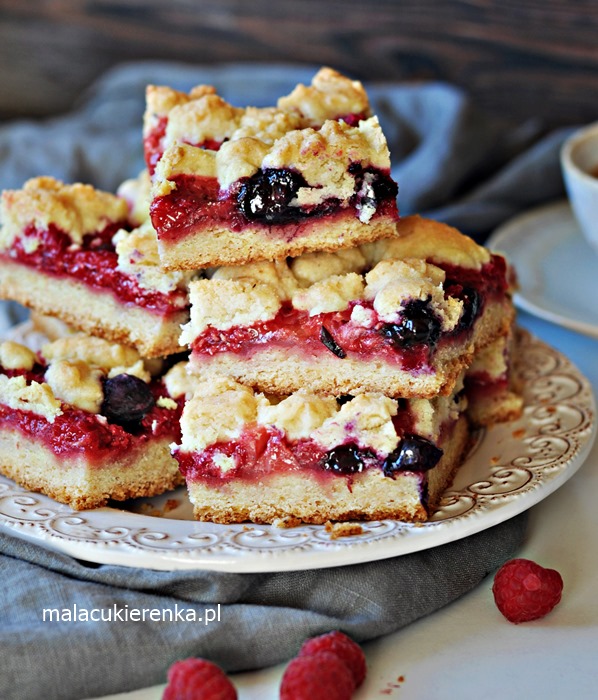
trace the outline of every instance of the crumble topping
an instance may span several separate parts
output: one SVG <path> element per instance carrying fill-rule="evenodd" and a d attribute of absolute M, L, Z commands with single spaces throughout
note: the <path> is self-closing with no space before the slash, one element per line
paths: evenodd
<path fill-rule="evenodd" d="M 20 237 L 26 227 L 32 225 L 41 230 L 46 230 L 51 223 L 65 233 L 77 244 L 81 244 L 84 236 L 104 229 L 109 223 L 127 220 L 127 204 L 123 199 L 115 195 L 97 190 L 91 186 L 79 183 L 68 185 L 50 177 L 37 177 L 27 181 L 22 190 L 7 190 L 3 192 L 0 213 L 0 219 L 3 225 L 0 231 L 0 247 L 6 249 L 12 246 L 16 238 Z"/>
<path fill-rule="evenodd" d="M 323 397 L 312 394 L 306 390 L 302 389 L 278 402 L 273 404 L 265 395 L 257 395 L 257 422 L 262 425 L 272 425 L 285 432 L 290 440 L 295 441 L 308 437 L 329 418 L 337 413 L 338 407 L 335 397 Z"/>
<path fill-rule="evenodd" d="M 117 195 L 122 198 L 127 202 L 129 213 L 129 219 L 133 225 L 140 226 L 149 220 L 149 208 L 151 201 L 151 182 L 148 170 L 144 169 L 136 178 L 129 179 L 120 184 L 117 190 Z"/>
<path fill-rule="evenodd" d="M 194 100 L 198 100 L 207 95 L 216 94 L 214 86 L 204 85 L 195 86 L 188 94 L 166 86 L 147 85 L 146 89 L 146 108 L 144 116 L 144 135 L 146 135 L 153 127 L 156 120 L 161 117 L 167 116 L 172 109 L 177 106 L 186 104 Z"/>
<path fill-rule="evenodd" d="M 250 263 L 239 266 L 223 266 L 214 270 L 211 276 L 211 280 L 230 280 L 243 278 L 252 279 L 261 283 L 266 283 L 275 289 L 281 300 L 289 300 L 299 288 L 298 281 L 286 261 L 275 261 L 273 262 L 262 262 Z"/>
<path fill-rule="evenodd" d="M 130 232 L 123 229 L 119 230 L 112 239 L 115 246 L 118 259 L 117 269 L 125 274 L 135 278 L 141 288 L 152 290 L 167 294 L 178 289 L 185 289 L 190 281 L 195 275 L 195 271 L 174 271 L 166 272 L 161 269 L 156 232 L 149 219 L 138 228 Z M 181 298 L 181 305 L 185 304 L 185 300 Z"/>
<path fill-rule="evenodd" d="M 210 326 L 220 330 L 224 330 L 238 326 L 248 326 L 260 321 L 265 321 L 274 318 L 281 306 L 281 298 L 276 288 L 269 284 L 249 278 L 198 280 L 190 283 L 191 315 L 190 322 L 182 327 L 182 333 L 179 343 L 183 345 L 189 344 L 195 337 L 203 332 Z"/>
<path fill-rule="evenodd" d="M 202 383 L 185 405 L 181 419 L 182 440 L 181 444 L 182 450 L 190 452 L 201 451 L 211 444 L 238 438 L 246 425 L 254 422 L 256 417 L 256 402 L 253 390 L 225 377 L 221 377 L 209 382 Z M 214 420 L 215 415 L 219 420 Z"/>
<path fill-rule="evenodd" d="M 24 370 L 28 371 L 32 369 L 36 362 L 36 354 L 28 348 L 21 344 L 13 341 L 5 341 L 0 344 L 0 364 L 4 369 L 11 370 Z"/>
<path fill-rule="evenodd" d="M 157 399 L 156 404 L 158 407 L 165 408 L 169 410 L 176 410 L 178 404 L 173 399 L 168 397 L 161 396 Z"/>
<path fill-rule="evenodd" d="M 292 303 L 295 308 L 309 311 L 310 317 L 321 313 L 341 311 L 348 308 L 350 301 L 362 297 L 364 290 L 364 282 L 362 276 L 355 273 L 349 273 L 344 275 L 334 275 L 324 280 L 312 284 L 309 288 L 299 291 L 293 295 Z"/>
<path fill-rule="evenodd" d="M 202 144 L 205 140 L 223 141 L 231 135 L 239 125 L 244 110 L 240 108 L 235 108 L 215 93 L 210 93 L 174 106 L 169 113 L 164 140 L 165 147 L 180 142 L 185 142 L 193 144 Z"/>
<path fill-rule="evenodd" d="M 470 238 L 462 234 L 456 229 L 443 223 L 413 215 L 401 218 L 396 226 L 396 236 L 371 243 L 362 245 L 361 249 L 371 266 L 385 259 L 396 259 L 417 258 L 440 264 L 447 264 L 472 269 L 479 269 L 491 259 L 490 252 Z"/>
<path fill-rule="evenodd" d="M 86 362 L 79 360 L 59 360 L 51 363 L 47 368 L 44 378 L 51 389 L 55 397 L 70 405 L 95 414 L 99 413 L 104 398 L 102 380 L 104 373 L 99 369 L 90 367 Z"/>
<path fill-rule="evenodd" d="M 327 419 L 312 435 L 313 439 L 325 448 L 329 449 L 352 440 L 361 448 L 371 448 L 380 456 L 386 456 L 397 447 L 399 440 L 391 418 L 398 413 L 397 402 L 379 394 L 366 393 L 358 395 L 350 401 L 342 405 L 336 415 Z"/>
<path fill-rule="evenodd" d="M 18 375 L 10 378 L 0 373 L 0 402 L 14 410 L 30 411 L 44 417 L 48 422 L 53 423 L 56 417 L 62 414 L 61 404 L 54 395 L 50 386 L 45 383 L 31 382 L 28 386 L 24 376 Z"/>
<path fill-rule="evenodd" d="M 365 90 L 359 81 L 353 81 L 329 67 L 322 67 L 314 77 L 310 86 L 300 84 L 288 95 L 278 100 L 278 107 L 285 110 L 298 110 L 308 126 L 316 126 L 323 123 L 327 119 L 354 114 L 363 114 L 369 116 L 370 112 L 369 101 Z"/>
<path fill-rule="evenodd" d="M 163 382 L 170 396 L 174 399 L 189 395 L 194 389 L 197 384 L 197 376 L 190 375 L 187 370 L 187 362 L 182 361 L 176 364 L 167 372 L 163 378 Z"/>
<path fill-rule="evenodd" d="M 247 137 L 253 137 L 265 143 L 272 143 L 289 131 L 303 127 L 298 114 L 283 111 L 270 107 L 263 108 L 247 107 L 240 120 L 238 128 L 231 134 L 231 140 L 236 140 Z"/>
<path fill-rule="evenodd" d="M 496 380 L 506 376 L 508 372 L 508 350 L 509 336 L 506 335 L 498 338 L 488 345 L 480 350 L 476 352 L 474 359 L 468 369 L 467 374 L 473 374 L 481 372 Z"/>
<path fill-rule="evenodd" d="M 138 352 L 134 348 L 110 342 L 100 338 L 78 333 L 54 341 L 45 345 L 41 349 L 41 353 L 45 360 L 49 363 L 65 360 L 77 359 L 95 367 L 103 369 L 107 371 L 116 368 L 125 369 L 129 373 L 128 369 L 136 365 L 141 358 Z"/>
<path fill-rule="evenodd" d="M 347 249 L 341 249 L 334 252 L 316 252 L 304 254 L 290 261 L 290 269 L 301 286 L 305 287 L 334 275 L 340 275 L 352 272 L 362 272 L 367 266 L 367 261 L 361 251 L 357 247 Z"/>
<path fill-rule="evenodd" d="M 399 320 L 402 306 L 411 299 L 429 300 L 430 306 L 442 322 L 442 330 L 447 332 L 453 330 L 458 323 L 463 307 L 463 302 L 451 297 L 445 298 L 442 285 L 446 276 L 442 269 L 418 259 L 409 260 L 384 260 L 377 264 L 366 276 L 365 298 L 373 301 L 374 308 L 384 322 L 393 322 Z"/>
<path fill-rule="evenodd" d="M 156 166 L 155 177 L 152 187 L 152 197 L 166 196 L 176 188 L 176 184 L 168 179 L 183 174 L 193 174 L 213 178 L 217 177 L 217 172 L 215 152 L 185 144 L 168 146 Z"/>

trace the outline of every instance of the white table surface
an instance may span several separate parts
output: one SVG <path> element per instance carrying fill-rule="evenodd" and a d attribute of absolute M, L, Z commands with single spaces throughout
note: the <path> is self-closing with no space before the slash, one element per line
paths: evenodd
<path fill-rule="evenodd" d="M 574 698 L 578 700 L 598 698 L 598 440 L 585 464 L 565 485 L 531 510 L 527 538 L 518 555 L 559 571 L 565 581 L 562 601 L 553 612 L 542 620 L 516 625 L 507 622 L 495 607 L 491 592 L 492 576 L 468 594 L 441 610 L 395 633 L 363 646 L 368 662 L 368 678 L 353 699 L 394 698 L 398 700 L 502 700 L 506 698 L 553 699 Z M 598 396 L 598 341 L 521 313 L 518 323 L 568 356 L 590 380 Z M 272 668 L 232 676 L 241 700 L 277 700 L 279 683 L 286 664 Z M 110 697 L 114 700 L 160 700 L 164 685 Z"/>

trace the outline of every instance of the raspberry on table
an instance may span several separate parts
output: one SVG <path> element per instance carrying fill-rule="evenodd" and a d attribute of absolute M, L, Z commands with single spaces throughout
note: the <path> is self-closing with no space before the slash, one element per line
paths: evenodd
<path fill-rule="evenodd" d="M 199 658 L 190 658 L 173 663 L 168 672 L 168 684 L 163 693 L 162 700 L 237 700 L 237 691 L 222 669 L 212 662 Z"/>
<path fill-rule="evenodd" d="M 555 570 L 545 568 L 528 559 L 519 558 L 508 561 L 500 568 L 495 577 L 492 589 L 496 604 L 501 613 L 511 622 L 516 624 L 541 618 L 550 612 L 560 601 L 563 587 L 562 576 Z"/>
<path fill-rule="evenodd" d="M 355 683 L 355 687 L 359 687 L 363 682 L 365 678 L 367 669 L 365 656 L 360 646 L 349 637 L 340 631 L 331 631 L 331 632 L 309 639 L 303 644 L 299 652 L 299 656 L 315 655 L 323 651 L 331 652 L 337 655 L 347 666 L 351 672 Z"/>
<path fill-rule="evenodd" d="M 280 689 L 280 700 L 351 700 L 355 686 L 353 676 L 347 664 L 336 654 L 330 651 L 323 650 L 313 655 L 297 656 L 288 664 L 282 679 Z"/>

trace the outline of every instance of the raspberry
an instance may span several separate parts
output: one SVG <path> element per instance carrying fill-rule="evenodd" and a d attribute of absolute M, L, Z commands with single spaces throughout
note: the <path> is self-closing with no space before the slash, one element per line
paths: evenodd
<path fill-rule="evenodd" d="M 299 652 L 299 656 L 314 655 L 324 651 L 328 651 L 337 655 L 347 666 L 351 672 L 355 683 L 355 687 L 359 687 L 364 681 L 366 674 L 366 661 L 365 656 L 360 646 L 345 634 L 339 631 L 332 631 L 330 632 L 308 640 L 303 644 Z"/>
<path fill-rule="evenodd" d="M 280 700 L 350 700 L 352 696 L 355 686 L 351 672 L 343 660 L 334 653 L 323 650 L 314 655 L 295 657 L 286 668 L 280 685 Z"/>
<path fill-rule="evenodd" d="M 173 663 L 168 672 L 168 684 L 163 693 L 162 700 L 237 700 L 236 690 L 222 669 L 213 663 L 199 658 L 191 658 Z"/>
<path fill-rule="evenodd" d="M 492 590 L 496 604 L 501 613 L 511 622 L 516 624 L 541 618 L 550 612 L 560 601 L 563 587 L 563 582 L 560 575 L 556 570 L 544 568 L 530 560 L 520 558 L 511 560 L 503 565 L 496 574 Z"/>

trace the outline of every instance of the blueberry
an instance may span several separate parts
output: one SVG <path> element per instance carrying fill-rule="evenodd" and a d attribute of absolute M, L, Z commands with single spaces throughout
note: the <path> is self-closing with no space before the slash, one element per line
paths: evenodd
<path fill-rule="evenodd" d="M 463 311 L 458 324 L 459 329 L 467 330 L 471 328 L 478 314 L 481 305 L 479 292 L 472 287 L 464 287 L 458 297 L 463 301 Z"/>
<path fill-rule="evenodd" d="M 155 404 L 155 400 L 149 386 L 142 380 L 135 376 L 127 374 L 120 374 L 112 378 L 108 379 L 104 382 L 104 398 L 101 408 L 100 413 L 106 417 L 109 422 L 125 427 L 129 427 L 140 423 Z"/>
<path fill-rule="evenodd" d="M 432 347 L 437 343 L 441 329 L 441 323 L 430 308 L 427 300 L 411 300 L 404 306 L 401 322 L 384 324 L 380 329 L 380 333 L 391 341 L 393 345 L 399 349 L 406 349 L 415 345 L 426 344 Z"/>
<path fill-rule="evenodd" d="M 402 439 L 398 446 L 386 459 L 383 466 L 384 475 L 392 477 L 394 473 L 402 471 L 408 471 L 423 472 L 435 467 L 443 455 L 443 451 L 427 439 L 413 435 L 406 435 Z"/>
<path fill-rule="evenodd" d="M 237 201 L 240 209 L 247 219 L 251 220 L 264 221 L 268 223 L 280 223 L 297 218 L 303 212 L 297 207 L 290 207 L 290 203 L 296 196 L 299 189 L 305 187 L 307 183 L 301 174 L 288 169 L 265 169 L 257 172 L 252 176 L 244 180 L 237 196 Z"/>
<path fill-rule="evenodd" d="M 355 444 L 351 443 L 350 444 L 342 445 L 335 448 L 326 453 L 323 460 L 323 466 L 325 470 L 334 472 L 340 474 L 351 474 L 361 472 L 364 468 L 364 455 Z"/>

